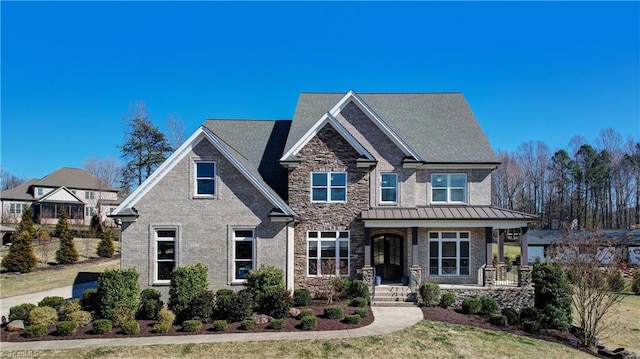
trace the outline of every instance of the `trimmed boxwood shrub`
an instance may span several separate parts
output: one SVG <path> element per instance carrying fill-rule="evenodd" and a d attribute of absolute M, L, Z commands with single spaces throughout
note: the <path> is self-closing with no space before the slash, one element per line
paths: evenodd
<path fill-rule="evenodd" d="M 489 322 L 497 326 L 506 326 L 508 323 L 506 316 L 502 315 L 493 315 L 489 317 Z"/>
<path fill-rule="evenodd" d="M 344 317 L 344 312 L 342 307 L 340 306 L 329 306 L 324 308 L 324 317 L 330 319 L 340 319 Z"/>
<path fill-rule="evenodd" d="M 92 288 L 85 290 L 82 295 L 82 299 L 81 301 L 83 306 L 85 310 L 90 311 L 96 311 L 98 307 L 98 305 L 97 288 Z"/>
<path fill-rule="evenodd" d="M 361 318 L 359 315 L 355 314 L 353 315 L 349 315 L 345 316 L 344 321 L 345 323 L 350 324 L 356 324 L 360 323 L 361 319 Z"/>
<path fill-rule="evenodd" d="M 214 316 L 216 307 L 216 299 L 215 294 L 211 291 L 205 290 L 198 293 L 191 303 L 190 309 L 190 313 L 189 317 L 193 319 L 198 319 L 204 322 L 211 322 Z"/>
<path fill-rule="evenodd" d="M 97 282 L 98 283 L 97 292 L 97 302 L 101 317 L 106 318 L 112 318 L 113 311 L 117 308 L 129 308 L 133 316 L 138 308 L 139 288 L 138 279 L 139 275 L 135 269 L 131 269 L 119 270 L 120 269 L 110 270 L 108 269 L 99 275 Z"/>
<path fill-rule="evenodd" d="M 81 302 L 79 299 L 73 299 L 71 300 L 66 302 L 62 307 L 62 311 L 64 312 L 65 316 L 71 313 L 79 311 L 82 311 L 83 309 Z"/>
<path fill-rule="evenodd" d="M 32 325 L 42 324 L 45 325 L 49 325 L 55 323 L 58 319 L 58 315 L 57 310 L 51 307 L 46 306 L 44 307 L 39 307 L 32 309 L 29 315 L 28 323 Z"/>
<path fill-rule="evenodd" d="M 306 316 L 301 318 L 301 329 L 307 331 L 315 329 L 317 326 L 317 318 L 314 316 Z"/>
<path fill-rule="evenodd" d="M 70 321 L 75 323 L 79 326 L 84 326 L 89 324 L 92 320 L 92 316 L 90 312 L 81 310 L 80 310 L 69 313 L 66 313 L 65 316 L 66 321 Z"/>
<path fill-rule="evenodd" d="M 59 296 L 46 296 L 48 297 L 44 297 L 38 304 L 38 307 L 50 307 L 59 310 L 64 302 L 64 298 Z"/>
<path fill-rule="evenodd" d="M 311 305 L 313 301 L 309 290 L 305 288 L 302 288 L 294 290 L 293 302 L 294 306 L 306 306 Z"/>
<path fill-rule="evenodd" d="M 136 320 L 132 320 L 124 323 L 121 327 L 122 330 L 125 335 L 133 335 L 138 334 L 140 330 L 139 324 Z"/>
<path fill-rule="evenodd" d="M 468 314 L 477 314 L 481 311 L 482 307 L 482 303 L 480 299 L 481 298 L 473 297 L 468 297 L 463 299 L 462 305 L 462 309 L 463 313 Z"/>
<path fill-rule="evenodd" d="M 509 325 L 515 325 L 519 324 L 520 321 L 519 314 L 516 310 L 510 307 L 506 307 L 502 309 L 501 314 L 507 318 L 507 321 Z"/>
<path fill-rule="evenodd" d="M 367 309 L 365 308 L 356 308 L 354 311 L 354 315 L 357 315 L 361 317 L 361 318 L 365 318 L 368 317 L 369 314 Z"/>
<path fill-rule="evenodd" d="M 423 302 L 424 306 L 435 306 L 439 304 L 440 300 L 440 286 L 436 283 L 422 283 L 419 288 L 419 292 Z"/>
<path fill-rule="evenodd" d="M 357 298 L 353 298 L 350 303 L 350 306 L 355 307 L 364 308 L 368 304 L 368 300 L 365 298 L 359 297 L 355 297 Z"/>
<path fill-rule="evenodd" d="M 227 321 L 225 320 L 216 320 L 214 321 L 213 322 L 212 329 L 215 331 L 224 331 L 227 329 L 228 325 Z"/>
<path fill-rule="evenodd" d="M 176 268 L 172 271 L 171 276 L 168 307 L 175 313 L 179 321 L 187 319 L 191 303 L 198 293 L 207 289 L 208 284 L 208 271 L 206 266 L 199 264 Z"/>
<path fill-rule="evenodd" d="M 187 320 L 182 323 L 182 331 L 187 332 L 195 332 L 201 329 L 202 327 L 202 322 L 198 320 Z"/>
<path fill-rule="evenodd" d="M 157 333 L 163 334 L 168 333 L 172 326 L 172 324 L 168 322 L 159 322 L 155 324 L 154 323 L 153 330 L 156 334 Z"/>
<path fill-rule="evenodd" d="M 107 319 L 98 319 L 94 321 L 93 322 L 93 332 L 97 334 L 103 334 L 107 333 L 111 331 L 113 327 L 113 322 Z"/>
<path fill-rule="evenodd" d="M 347 298 L 351 299 L 360 297 L 367 299 L 367 304 L 370 297 L 369 288 L 368 284 L 362 280 L 353 280 L 348 282 L 346 289 Z"/>
<path fill-rule="evenodd" d="M 30 312 L 35 308 L 37 308 L 37 306 L 31 303 L 24 303 L 11 307 L 9 313 L 9 321 L 18 320 L 22 320 L 26 322 L 28 321 Z"/>
<path fill-rule="evenodd" d="M 314 313 L 312 309 L 304 309 L 302 310 L 301 310 L 298 316 L 298 319 L 300 319 L 306 316 L 314 316 Z"/>
<path fill-rule="evenodd" d="M 125 307 L 119 307 L 121 308 L 116 308 L 111 311 L 111 315 L 109 318 L 113 323 L 117 327 L 121 327 L 126 322 L 134 320 L 135 317 L 134 312 L 131 308 Z"/>
<path fill-rule="evenodd" d="M 538 334 L 540 332 L 541 326 L 540 322 L 539 321 L 531 320 L 526 320 L 522 323 L 523 327 L 523 328 L 526 332 L 534 334 Z"/>
<path fill-rule="evenodd" d="M 165 307 L 163 307 L 159 312 L 157 318 L 158 316 L 158 321 L 163 323 L 167 323 L 171 325 L 175 322 L 176 318 L 176 316 L 172 311 Z"/>
<path fill-rule="evenodd" d="M 292 304 L 292 299 L 289 291 L 284 287 L 275 287 L 263 295 L 262 300 L 260 304 L 260 308 L 263 313 L 277 319 L 284 318 L 288 314 Z"/>
<path fill-rule="evenodd" d="M 488 297 L 483 297 L 479 300 L 481 300 L 481 307 L 480 314 L 487 316 L 491 316 L 499 311 L 499 307 L 495 299 Z"/>
<path fill-rule="evenodd" d="M 538 321 L 539 323 L 540 318 L 540 314 L 538 309 L 534 307 L 524 307 L 520 312 L 519 317 L 520 323 L 524 323 L 526 321 Z"/>
<path fill-rule="evenodd" d="M 286 323 L 284 319 L 274 319 L 269 323 L 268 328 L 270 329 L 279 330 L 284 328 Z"/>
<path fill-rule="evenodd" d="M 143 290 L 140 294 L 140 298 L 137 315 L 139 319 L 153 320 L 157 319 L 158 314 L 160 310 L 164 304 L 161 298 L 161 294 L 158 290 L 149 288 Z"/>
<path fill-rule="evenodd" d="M 28 338 L 32 338 L 41 337 L 45 335 L 47 331 L 47 325 L 43 324 L 33 324 L 35 325 L 30 325 L 26 326 L 24 330 L 23 335 Z"/>
<path fill-rule="evenodd" d="M 238 327 L 242 330 L 250 330 L 254 328 L 255 327 L 255 323 L 254 321 L 250 319 L 247 319 L 242 321 L 240 327 Z"/>
<path fill-rule="evenodd" d="M 445 293 L 441 295 L 440 301 L 439 305 L 444 308 L 448 308 L 454 305 L 456 301 L 456 297 L 454 293 L 450 292 L 445 292 Z"/>
<path fill-rule="evenodd" d="M 56 327 L 57 331 L 57 334 L 63 336 L 69 336 L 73 334 L 76 330 L 78 326 L 77 323 L 70 321 L 63 321 L 58 323 Z"/>

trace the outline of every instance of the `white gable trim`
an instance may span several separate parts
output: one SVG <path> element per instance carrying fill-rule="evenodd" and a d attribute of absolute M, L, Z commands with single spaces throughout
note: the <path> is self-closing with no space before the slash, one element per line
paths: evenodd
<path fill-rule="evenodd" d="M 53 202 L 68 203 L 71 201 L 65 200 L 60 200 L 55 198 L 60 192 L 64 192 L 74 199 L 76 203 L 86 204 L 85 202 L 67 188 L 64 186 L 55 189 L 37 200 L 38 203 L 43 202 Z"/>
<path fill-rule="evenodd" d="M 295 216 L 295 214 L 277 194 L 262 181 L 257 178 L 240 162 L 236 159 L 223 142 L 208 129 L 201 125 L 196 131 L 135 190 L 113 211 L 112 216 L 117 216 L 118 213 L 127 208 L 132 208 L 142 198 L 169 172 L 183 159 L 184 159 L 201 140 L 206 139 L 250 181 L 271 203 L 285 214 Z"/>
<path fill-rule="evenodd" d="M 328 112 L 321 117 L 319 121 L 315 123 L 313 127 L 279 160 L 284 161 L 291 156 L 295 156 L 306 144 L 322 130 L 326 124 L 330 124 L 360 155 L 372 161 L 376 160 L 351 134 L 331 113 Z"/>

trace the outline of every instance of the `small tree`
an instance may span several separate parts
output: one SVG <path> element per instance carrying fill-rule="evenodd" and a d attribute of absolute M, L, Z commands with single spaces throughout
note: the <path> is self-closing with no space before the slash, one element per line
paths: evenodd
<path fill-rule="evenodd" d="M 102 318 L 112 319 L 114 312 L 117 308 L 127 308 L 134 314 L 138 308 L 138 299 L 140 291 L 138 280 L 139 275 L 134 268 L 123 270 L 106 270 L 99 275 L 97 282 L 97 297 L 98 307 Z"/>
<path fill-rule="evenodd" d="M 100 236 L 101 240 L 98 245 L 97 250 L 97 254 L 101 257 L 110 258 L 114 256 L 115 250 L 114 242 L 113 241 L 111 231 L 109 228 L 105 228 L 105 229 L 101 231 Z"/>
<path fill-rule="evenodd" d="M 50 260 L 51 255 L 53 251 L 53 245 L 51 237 L 47 231 L 43 229 L 39 229 L 37 232 L 37 253 L 42 264 L 47 264 Z"/>
<path fill-rule="evenodd" d="M 56 254 L 56 261 L 60 264 L 73 264 L 77 262 L 79 255 L 75 247 L 73 238 L 73 234 L 69 226 L 66 211 L 63 206 L 58 217 L 58 222 L 55 229 L 56 233 L 60 240 L 60 246 Z"/>
<path fill-rule="evenodd" d="M 535 306 L 541 313 L 541 324 L 544 328 L 566 330 L 570 328 L 572 321 L 572 289 L 562 268 L 558 264 L 554 263 L 537 261 L 534 265 L 532 275 L 532 279 L 534 284 Z"/>
<path fill-rule="evenodd" d="M 94 214 L 91 218 L 90 225 L 90 235 L 94 238 L 102 238 L 101 236 L 103 231 L 103 227 L 99 217 L 98 214 Z"/>
<path fill-rule="evenodd" d="M 13 236 L 12 244 L 8 254 L 2 261 L 2 265 L 7 271 L 25 273 L 30 272 L 36 265 L 37 260 L 33 250 L 32 243 L 31 245 L 32 240 L 28 231 L 23 231 L 18 234 Z"/>
<path fill-rule="evenodd" d="M 33 211 L 30 205 L 25 205 L 24 209 L 22 214 L 20 223 L 16 226 L 16 233 L 21 233 L 26 231 L 30 239 L 35 238 L 36 234 L 36 229 L 34 225 L 33 216 Z"/>

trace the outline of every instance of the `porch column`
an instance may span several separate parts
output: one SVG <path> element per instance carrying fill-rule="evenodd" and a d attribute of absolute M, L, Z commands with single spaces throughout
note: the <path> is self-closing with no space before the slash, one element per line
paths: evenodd
<path fill-rule="evenodd" d="M 418 248 L 418 227 L 412 227 L 412 263 L 410 271 L 410 287 L 412 292 L 415 292 L 420 285 L 422 281 L 421 266 L 420 267 Z"/>
<path fill-rule="evenodd" d="M 504 263 L 505 259 L 504 258 L 504 244 L 506 237 L 506 230 L 504 229 L 499 229 L 498 244 L 498 262 L 500 263 Z"/>
<path fill-rule="evenodd" d="M 489 267 L 493 267 L 493 260 L 492 249 L 493 237 L 492 239 L 493 228 L 491 227 L 485 227 L 485 232 L 486 254 L 486 266 Z"/>
<path fill-rule="evenodd" d="M 521 254 L 520 265 L 525 267 L 529 265 L 528 262 L 528 239 L 527 237 L 528 227 L 521 227 L 521 232 L 520 236 L 521 242 Z"/>
<path fill-rule="evenodd" d="M 365 267 L 370 267 L 371 265 L 371 241 L 370 228 L 365 227 L 364 230 L 364 234 L 365 238 L 364 240 L 365 244 L 364 249 L 364 263 Z"/>

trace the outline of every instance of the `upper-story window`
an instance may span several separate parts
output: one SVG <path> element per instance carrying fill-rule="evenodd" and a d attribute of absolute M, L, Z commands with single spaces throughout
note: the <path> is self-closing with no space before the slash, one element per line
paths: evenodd
<path fill-rule="evenodd" d="M 311 191 L 312 201 L 317 202 L 345 202 L 347 199 L 347 176 L 346 172 L 315 172 L 311 174 Z"/>
<path fill-rule="evenodd" d="M 39 188 L 41 187 L 37 188 L 37 196 L 42 196 L 43 194 L 43 188 Z"/>
<path fill-rule="evenodd" d="M 95 192 L 91 191 L 86 191 L 85 194 L 85 199 L 95 199 Z"/>
<path fill-rule="evenodd" d="M 382 173 L 380 178 L 381 198 L 381 203 L 397 203 L 398 189 L 398 185 L 397 174 L 393 173 Z"/>
<path fill-rule="evenodd" d="M 214 196 L 216 192 L 215 179 L 215 162 L 196 162 L 195 195 L 198 196 Z"/>
<path fill-rule="evenodd" d="M 467 181 L 466 174 L 433 174 L 431 177 L 432 199 L 432 203 L 466 203 Z"/>

